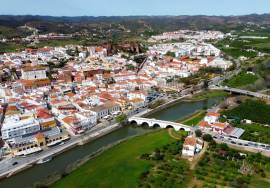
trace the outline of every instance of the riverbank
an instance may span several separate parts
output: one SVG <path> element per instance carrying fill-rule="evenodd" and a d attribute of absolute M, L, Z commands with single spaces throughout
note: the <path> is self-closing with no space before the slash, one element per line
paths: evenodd
<path fill-rule="evenodd" d="M 16 182 L 20 182 L 20 187 L 27 187 L 31 186 L 35 182 L 41 182 L 49 177 L 49 179 L 59 174 L 64 174 L 65 170 L 72 164 L 76 164 L 76 162 L 81 160 L 93 153 L 97 152 L 101 148 L 103 148 L 101 154 L 104 150 L 104 147 L 123 139 L 137 134 L 138 132 L 143 133 L 147 132 L 152 130 L 133 127 L 125 127 L 108 133 L 106 136 L 100 136 L 99 138 L 92 140 L 86 144 L 74 147 L 75 148 L 66 150 L 64 155 L 55 155 L 54 159 L 48 163 L 40 165 L 34 165 L 23 173 L 20 173 L 13 177 L 7 179 L 0 182 L 0 186 L 9 187 L 18 187 Z M 217 104 L 223 99 L 219 97 L 210 99 L 206 101 L 192 102 L 181 102 L 188 96 L 184 96 L 174 100 L 170 101 L 169 104 L 165 104 L 161 107 L 164 110 L 156 109 L 159 116 L 153 118 L 159 119 L 163 119 L 163 112 L 169 121 L 175 121 L 174 117 L 175 115 L 177 120 L 181 117 L 185 117 L 189 115 L 194 113 L 195 111 L 203 109 L 203 105 L 212 106 Z M 151 115 L 154 111 L 150 109 L 136 115 L 140 116 L 146 116 Z M 166 107 L 163 106 L 166 105 Z M 120 139 L 117 138 L 120 137 Z"/>
<path fill-rule="evenodd" d="M 192 97 L 186 99 L 186 101 L 199 101 L 208 99 L 214 97 L 228 97 L 229 95 L 228 93 L 224 91 L 214 90 L 208 90 L 206 91 L 202 91 L 198 93 L 196 93 L 193 95 L 192 96 Z"/>
<path fill-rule="evenodd" d="M 195 126 L 203 119 L 206 114 L 206 111 L 205 110 L 201 110 L 196 112 L 190 116 L 187 117 L 183 119 L 178 120 L 177 122 L 181 123 L 186 125 Z"/>
<path fill-rule="evenodd" d="M 41 160 L 45 158 L 52 157 L 54 157 L 71 149 L 77 146 L 86 144 L 87 143 L 91 141 L 101 137 L 112 132 L 113 131 L 118 129 L 122 126 L 118 124 L 114 124 L 113 126 L 107 127 L 103 129 L 98 132 L 91 132 L 87 135 L 85 135 L 82 137 L 78 137 L 65 143 L 66 144 L 51 149 L 45 152 L 42 152 L 38 154 L 33 158 L 20 164 L 14 168 L 10 169 L 8 169 L 0 174 L 0 179 L 7 178 L 34 166 L 35 165 Z"/>
<path fill-rule="evenodd" d="M 85 165 L 89 160 L 93 160 L 98 157 L 106 151 L 112 148 L 129 140 L 140 136 L 150 134 L 148 133 L 141 133 L 143 134 L 136 135 L 126 138 L 122 139 L 118 141 L 103 147 L 99 149 L 95 152 L 90 154 L 81 159 L 80 159 L 74 163 L 69 165 L 62 174 L 53 174 L 55 175 L 41 182 L 36 182 L 34 185 L 34 187 L 39 187 L 46 186 L 46 187 L 51 185 L 65 177 L 75 171 L 83 165 Z M 161 130 L 157 130 L 155 131 L 159 131 Z M 154 133 L 154 130 L 153 132 L 150 133 Z"/>
<path fill-rule="evenodd" d="M 96 132 L 90 132 L 90 134 L 84 135 L 85 136 L 75 138 L 75 139 L 65 143 L 64 145 L 53 148 L 45 152 L 41 152 L 38 156 L 37 154 L 33 159 L 27 161 L 21 162 L 23 164 L 18 164 L 17 166 L 13 168 L 0 171 L 0 179 L 7 178 L 16 174 L 32 167 L 38 163 L 38 161 L 39 161 L 45 158 L 52 157 L 52 158 L 73 148 L 77 146 L 83 145 L 89 142 L 101 137 L 114 131 L 122 127 L 118 124 L 114 124 Z M 168 102 L 162 105 L 157 107 L 154 109 L 148 109 L 144 111 L 137 114 L 135 115 L 140 116 L 147 116 L 157 111 L 161 110 L 170 106 L 174 104 L 187 96 L 183 96 Z"/>
<path fill-rule="evenodd" d="M 118 187 L 136 187 L 137 183 L 137 180 L 140 176 L 142 172 L 150 168 L 151 162 L 140 160 L 139 157 L 143 154 L 165 145 L 175 140 L 169 136 L 167 130 L 161 130 L 156 132 L 151 132 L 151 134 L 144 134 L 143 136 L 139 136 L 132 139 L 129 139 L 105 151 L 100 155 L 92 160 L 89 161 L 80 167 L 68 176 L 55 183 L 52 187 Z"/>

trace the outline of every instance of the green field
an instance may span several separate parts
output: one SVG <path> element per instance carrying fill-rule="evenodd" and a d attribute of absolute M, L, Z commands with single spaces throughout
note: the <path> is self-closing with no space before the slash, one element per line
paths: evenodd
<path fill-rule="evenodd" d="M 73 187 L 92 187 L 96 188 L 101 187 L 114 187 L 119 188 L 125 187 L 130 188 L 138 186 L 140 175 L 144 172 L 150 169 L 153 164 L 153 161 L 140 160 L 139 158 L 142 154 L 154 151 L 155 149 L 163 146 L 174 141 L 168 134 L 167 130 L 162 130 L 157 132 L 156 132 L 130 139 L 106 151 L 99 156 L 80 167 L 69 175 L 52 185 L 52 187 L 61 187 L 66 188 Z"/>
<path fill-rule="evenodd" d="M 257 100 L 253 100 L 249 99 L 244 102 L 237 107 L 231 110 L 228 110 L 221 113 L 229 117 L 236 117 L 240 119 L 248 119 L 253 121 L 254 122 L 264 124 L 270 124 L 270 105 L 267 104 L 263 101 Z"/>
<path fill-rule="evenodd" d="M 234 34 L 239 36 L 229 40 L 231 39 L 225 38 L 226 39 L 220 41 L 216 44 L 215 45 L 221 49 L 226 54 L 231 56 L 235 58 L 238 58 L 239 56 L 243 56 L 247 57 L 252 58 L 257 56 L 257 52 L 251 51 L 249 49 L 257 50 L 257 51 L 269 53 L 270 51 L 270 41 L 269 28 L 265 30 L 260 29 L 256 29 L 252 32 L 248 32 L 236 31 Z M 241 36 L 250 36 L 265 37 L 269 37 L 264 39 L 248 38 L 241 38 Z M 229 47 L 226 46 L 228 45 Z"/>
<path fill-rule="evenodd" d="M 246 86 L 250 84 L 252 84 L 256 82 L 257 79 L 258 81 L 258 76 L 256 75 L 251 74 L 242 72 L 241 73 L 233 77 L 229 80 L 225 80 L 224 83 L 224 85 L 231 87 L 241 87 Z"/>
<path fill-rule="evenodd" d="M 176 187 L 181 188 L 185 188 L 189 185 L 191 177 L 190 175 L 191 173 L 188 161 L 181 159 L 181 151 L 183 143 L 182 136 L 179 140 L 174 142 L 166 145 L 160 148 L 156 149 L 154 153 L 147 153 L 142 155 L 141 158 L 142 159 L 150 161 L 156 161 L 151 169 L 146 171 L 141 175 L 139 187 L 149 187 L 168 188 L 172 188 Z"/>
<path fill-rule="evenodd" d="M 257 56 L 257 53 L 255 52 L 251 52 L 247 51 L 244 49 L 242 49 L 234 47 L 229 47 L 231 48 L 221 48 L 221 49 L 224 53 L 229 55 L 235 58 L 237 58 L 241 56 L 250 57 L 248 58 L 253 58 Z"/>
<path fill-rule="evenodd" d="M 227 92 L 221 91 L 209 91 L 201 93 L 200 93 L 193 96 L 192 99 L 193 100 L 203 100 L 208 99 L 214 97 L 225 97 L 229 95 Z"/>
<path fill-rule="evenodd" d="M 257 142 L 268 144 L 270 144 L 270 132 L 269 127 L 265 127 L 261 125 L 257 124 L 240 124 L 235 126 L 241 128 L 245 130 L 244 134 L 241 137 L 241 139 L 248 140 L 252 141 Z"/>
<path fill-rule="evenodd" d="M 264 180 L 269 178 L 269 158 L 264 157 L 259 154 L 253 154 L 247 153 L 246 156 L 241 156 L 239 152 L 235 150 L 231 149 L 227 146 L 223 144 L 211 144 L 208 150 L 202 159 L 198 164 L 195 170 L 195 186 L 199 188 L 200 187 L 230 187 L 249 188 L 247 187 L 258 188 L 269 187 L 270 183 Z"/>
<path fill-rule="evenodd" d="M 37 44 L 37 47 L 51 46 L 54 47 L 58 46 L 73 45 L 81 45 L 83 43 L 81 39 L 67 39 L 65 40 L 55 40 L 41 41 L 41 42 Z"/>
<path fill-rule="evenodd" d="M 182 120 L 178 121 L 186 125 L 194 126 L 198 125 L 199 122 L 205 117 L 206 113 L 205 111 L 200 111 L 196 113 L 189 117 L 184 119 L 185 120 Z"/>

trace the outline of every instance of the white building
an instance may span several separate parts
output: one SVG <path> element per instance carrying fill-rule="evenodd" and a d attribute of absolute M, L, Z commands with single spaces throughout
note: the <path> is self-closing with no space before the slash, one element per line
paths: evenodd
<path fill-rule="evenodd" d="M 208 112 L 206 116 L 204 118 L 204 122 L 205 120 L 208 124 L 212 124 L 217 122 L 220 116 L 220 114 L 218 113 L 212 112 Z"/>
<path fill-rule="evenodd" d="M 95 106 L 99 104 L 100 104 L 100 100 L 98 96 L 97 95 L 94 95 L 90 96 L 83 101 L 85 102 L 89 105 L 91 106 Z"/>
<path fill-rule="evenodd" d="M 97 106 L 91 109 L 91 113 L 92 111 L 93 113 L 97 118 L 98 119 L 100 119 L 110 114 L 112 114 L 116 112 L 119 112 L 120 110 L 120 106 L 115 103 L 111 102 L 106 102 L 105 104 Z"/>
<path fill-rule="evenodd" d="M 77 117 L 80 121 L 83 129 L 89 129 L 95 125 L 97 124 L 97 116 L 94 116 L 96 115 L 90 112 L 78 112 L 80 113 L 75 113 L 76 119 Z"/>
<path fill-rule="evenodd" d="M 197 138 L 193 136 L 188 136 L 185 140 L 182 151 L 182 155 L 188 157 L 192 157 L 197 153 L 198 153 L 202 150 L 203 146 L 203 142 L 202 140 Z"/>
<path fill-rule="evenodd" d="M 25 67 L 24 69 L 23 67 L 21 71 L 22 75 L 22 79 L 25 80 L 30 80 L 45 79 L 47 78 L 46 71 L 46 69 L 42 67 Z"/>
<path fill-rule="evenodd" d="M 224 60 L 224 59 L 217 57 L 219 58 L 216 58 L 212 61 L 208 63 L 208 66 L 213 67 L 217 67 L 225 70 L 232 66 L 233 65 L 232 62 Z"/>
<path fill-rule="evenodd" d="M 143 91 L 139 90 L 137 91 L 132 91 L 128 93 L 127 94 L 127 98 L 130 100 L 137 99 L 141 99 L 145 101 L 147 97 L 147 93 Z"/>
<path fill-rule="evenodd" d="M 4 122 L 2 127 L 1 130 L 2 135 L 2 139 L 5 140 L 11 139 L 17 137 L 21 137 L 24 135 L 25 135 L 38 132 L 40 130 L 40 126 L 38 121 L 32 117 L 31 117 L 27 119 L 22 119 L 24 120 L 19 119 L 19 117 L 14 117 L 13 119 L 9 118 L 9 120 Z"/>

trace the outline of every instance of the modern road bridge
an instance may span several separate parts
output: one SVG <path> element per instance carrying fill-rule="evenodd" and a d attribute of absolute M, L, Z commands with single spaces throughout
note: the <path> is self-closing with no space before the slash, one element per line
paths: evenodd
<path fill-rule="evenodd" d="M 263 94 L 255 92 L 239 89 L 235 88 L 225 87 L 220 87 L 212 86 L 214 87 L 210 87 L 210 89 L 217 90 L 221 90 L 230 92 L 244 95 L 255 97 L 263 99 L 270 99 L 270 96 L 268 95 Z"/>

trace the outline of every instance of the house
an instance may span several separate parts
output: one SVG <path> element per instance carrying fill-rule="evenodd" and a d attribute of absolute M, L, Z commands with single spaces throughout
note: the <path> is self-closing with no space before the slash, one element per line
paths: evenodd
<path fill-rule="evenodd" d="M 135 98 L 129 101 L 132 107 L 135 109 L 146 107 L 144 106 L 146 105 L 144 100 L 139 98 Z"/>
<path fill-rule="evenodd" d="M 96 125 L 97 121 L 97 117 L 93 113 L 89 112 L 80 112 L 78 113 L 73 114 L 75 115 L 70 115 L 65 117 L 61 120 L 60 121 L 66 128 L 69 132 L 75 135 L 80 134 L 91 128 Z"/>
<path fill-rule="evenodd" d="M 208 66 L 215 67 L 217 67 L 225 70 L 232 66 L 233 65 L 232 62 L 224 60 L 224 59 L 217 57 L 219 58 L 215 58 L 213 61 L 209 62 Z"/>
<path fill-rule="evenodd" d="M 51 112 L 47 109 L 43 108 L 39 108 L 38 110 L 37 108 L 35 115 L 36 113 L 36 118 L 37 118 L 40 124 L 42 130 L 48 129 L 56 126 L 56 122 Z"/>
<path fill-rule="evenodd" d="M 83 129 L 89 129 L 96 125 L 97 121 L 97 117 L 95 116 L 96 115 L 90 112 L 77 112 L 79 113 L 75 113 L 75 115 L 81 122 Z"/>
<path fill-rule="evenodd" d="M 69 132 L 75 135 L 78 134 L 82 133 L 85 131 L 82 128 L 79 118 L 78 120 L 75 115 L 70 115 L 65 117 L 61 120 L 60 121 Z"/>
<path fill-rule="evenodd" d="M 182 155 L 186 157 L 192 157 L 197 153 L 198 153 L 202 150 L 203 146 L 203 141 L 200 139 L 193 136 L 190 136 L 186 137 L 186 138 L 184 142 L 182 151 Z"/>
<path fill-rule="evenodd" d="M 106 116 L 110 114 L 113 114 L 114 112 L 118 112 L 120 111 L 120 107 L 117 103 L 108 101 L 101 105 L 95 107 L 91 109 L 91 110 L 97 118 L 97 119 L 101 119 Z"/>
<path fill-rule="evenodd" d="M 210 125 L 212 129 L 212 131 L 217 133 L 222 134 L 223 130 L 229 125 L 226 123 L 216 122 Z"/>
<path fill-rule="evenodd" d="M 210 124 L 206 121 L 200 121 L 198 125 L 200 129 L 204 130 L 205 129 L 211 129 L 211 128 Z"/>
<path fill-rule="evenodd" d="M 24 90 L 30 89 L 34 89 L 40 87 L 50 86 L 51 82 L 49 79 L 39 79 L 35 80 L 19 80 L 19 82 Z"/>
<path fill-rule="evenodd" d="M 217 122 L 220 116 L 220 114 L 215 112 L 208 112 L 204 118 L 204 121 L 208 122 L 210 124 Z"/>
<path fill-rule="evenodd" d="M 128 93 L 127 92 L 127 97 L 129 100 L 138 99 L 138 98 L 144 100 L 146 100 L 147 96 L 148 96 L 146 92 L 141 90 L 135 90 L 137 91 L 132 91 Z"/>

